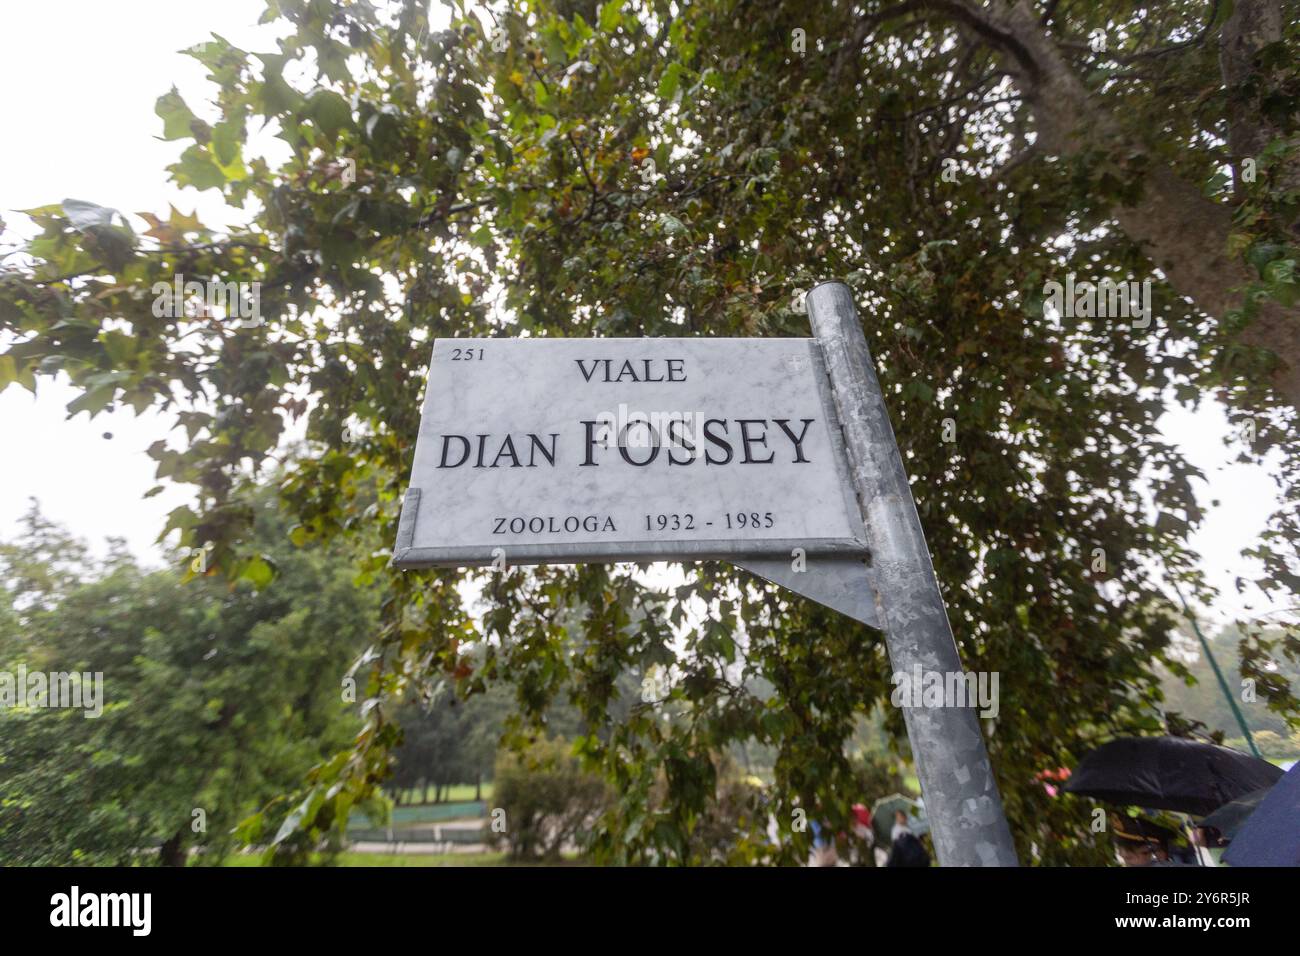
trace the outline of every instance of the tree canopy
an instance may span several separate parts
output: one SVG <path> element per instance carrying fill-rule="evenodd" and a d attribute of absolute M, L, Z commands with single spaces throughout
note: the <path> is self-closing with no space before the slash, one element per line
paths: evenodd
<path fill-rule="evenodd" d="M 0 861 L 10 865 L 132 865 L 147 860 L 147 849 L 161 846 L 160 862 L 182 866 L 196 847 L 210 864 L 240 845 L 235 830 L 242 820 L 300 784 L 312 767 L 348 745 L 359 724 L 357 695 L 345 693 L 344 673 L 373 636 L 376 595 L 352 584 L 353 574 L 337 549 L 298 550 L 285 539 L 285 525 L 272 496 L 263 493 L 257 507 L 256 539 L 278 571 L 275 587 L 258 590 L 246 581 L 231 589 L 214 575 L 199 577 L 182 586 L 176 569 L 146 571 L 119 548 L 97 563 L 82 544 L 30 508 L 20 538 L 0 544 L 0 668 L 101 675 L 99 714 L 87 717 L 78 709 L 0 709 Z"/>
<path fill-rule="evenodd" d="M 738 740 L 776 747 L 774 813 L 790 842 L 772 849 L 754 820 L 751 859 L 801 859 L 810 837 L 790 828 L 797 807 L 847 827 L 853 773 L 842 751 L 856 718 L 890 697 L 889 665 L 877 634 L 722 564 L 689 568 L 683 586 L 664 593 L 629 566 L 400 572 L 388 567 L 433 338 L 476 336 L 806 336 L 796 292 L 825 277 L 845 277 L 859 303 L 965 666 L 1002 674 L 1000 714 L 985 732 L 1021 857 L 1050 862 L 1102 859 L 1080 802 L 1050 798 L 1035 775 L 1074 762 L 1104 735 L 1159 727 L 1159 674 L 1174 624 L 1160 574 L 1205 594 L 1187 538 L 1203 516 L 1191 483 L 1200 476 L 1155 427 L 1166 406 L 1219 396 L 1250 435 L 1239 455 L 1274 462 L 1286 502 L 1258 547 L 1266 593 L 1296 592 L 1298 345 L 1295 264 L 1300 195 L 1300 19 L 1293 1 L 1060 2 L 920 0 L 772 4 L 746 0 L 560 0 L 451 6 L 449 27 L 430 25 L 422 2 L 268 0 L 265 17 L 289 28 L 275 50 L 241 51 L 216 34 L 187 51 L 208 69 L 214 98 L 208 110 L 168 91 L 156 103 L 164 137 L 184 146 L 170 176 L 245 210 L 248 226 L 226 235 L 181 212 L 138 214 L 150 229 L 138 235 L 120 212 L 77 200 L 26 211 L 43 232 L 0 277 L 0 387 L 63 372 L 82 390 L 70 413 L 127 405 L 172 413 L 184 439 L 151 446 L 159 479 L 195 485 L 198 502 L 169 517 L 187 547 L 209 546 L 213 572 L 273 591 L 280 584 L 252 537 L 256 481 L 296 422 L 309 443 L 277 479 L 291 542 L 310 551 L 342 535 L 365 544 L 360 573 L 383 592 L 375 654 L 365 659 L 366 726 L 353 747 L 318 768 L 288 818 L 288 830 L 317 833 L 384 779 L 395 737 L 392 702 L 405 690 L 445 679 L 462 698 L 507 681 L 529 715 L 567 695 L 591 729 L 575 746 L 618 794 L 596 849 L 609 862 L 692 861 L 690 834 L 717 796 L 715 753 Z M 1066 277 L 1153 281 L 1150 326 L 1044 308 L 1045 282 Z M 260 284 L 260 323 L 218 315 L 158 314 L 159 292 L 178 276 Z M 1297 635 L 1252 629 L 1243 640 L 1242 673 L 1259 681 L 1262 702 L 1295 720 L 1300 704 L 1278 672 L 1300 661 Z M 655 701 L 615 710 L 621 674 L 669 667 L 668 701 L 691 719 L 663 722 Z M 250 147 L 249 132 L 265 126 L 290 148 L 274 167 Z M 480 622 L 465 607 L 464 582 L 481 583 L 488 607 Z M 249 834 L 283 832 L 280 812 L 250 822 Z M 887 726 L 903 750 L 901 714 L 888 708 Z M 668 787 L 662 805 L 646 798 L 659 779 Z"/>

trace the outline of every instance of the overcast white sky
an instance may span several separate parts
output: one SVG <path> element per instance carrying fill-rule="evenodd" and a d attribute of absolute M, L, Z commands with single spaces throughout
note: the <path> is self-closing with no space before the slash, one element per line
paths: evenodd
<path fill-rule="evenodd" d="M 201 64 L 176 52 L 216 32 L 245 49 L 274 50 L 270 29 L 257 26 L 262 0 L 132 0 L 128 3 L 99 0 L 43 0 L 5 4 L 0 12 L 0 126 L 6 142 L 0 152 L 0 214 L 12 230 L 29 235 L 29 221 L 11 211 L 71 198 L 84 199 L 124 211 L 165 213 L 169 202 L 186 212 L 195 208 L 208 225 L 228 225 L 237 220 L 213 192 L 180 191 L 166 182 L 164 167 L 177 158 L 182 145 L 158 140 L 162 122 L 153 113 L 155 99 L 175 84 L 196 112 L 210 93 Z M 168 433 L 168 420 L 148 413 L 138 418 L 129 410 L 67 420 L 65 405 L 78 394 L 65 382 L 39 381 L 37 397 L 15 386 L 0 395 L 0 446 L 7 454 L 0 476 L 0 538 L 12 534 L 30 496 L 38 497 L 45 513 L 100 547 L 107 536 L 123 536 L 137 555 L 156 560 L 154 540 L 169 510 L 190 498 L 185 490 L 173 487 L 149 500 L 140 496 L 154 484 L 154 464 L 143 449 Z M 1227 427 L 1221 411 L 1213 407 L 1194 413 L 1172 411 L 1161 425 L 1210 480 L 1196 489 L 1205 507 L 1219 500 L 1193 542 L 1205 557 L 1202 565 L 1223 594 L 1214 609 L 1219 615 L 1269 608 L 1257 592 L 1238 597 L 1232 580 L 1248 571 L 1239 550 L 1253 544 L 1276 500 L 1276 490 L 1265 469 L 1228 463 L 1231 457 L 1223 442 Z"/>

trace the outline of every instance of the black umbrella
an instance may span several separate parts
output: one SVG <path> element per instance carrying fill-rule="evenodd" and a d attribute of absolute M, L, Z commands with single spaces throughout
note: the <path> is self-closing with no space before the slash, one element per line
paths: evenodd
<path fill-rule="evenodd" d="M 1197 826 L 1215 828 L 1226 840 L 1231 840 L 1240 828 L 1258 807 L 1260 803 L 1273 787 L 1271 785 L 1246 794 L 1223 805 L 1200 821 Z"/>
<path fill-rule="evenodd" d="M 1283 775 L 1281 770 L 1268 762 L 1236 750 L 1183 738 L 1168 737 L 1116 738 L 1087 755 L 1065 785 L 1065 791 L 1120 805 L 1169 810 L 1203 816 L 1234 799 L 1272 784 Z"/>

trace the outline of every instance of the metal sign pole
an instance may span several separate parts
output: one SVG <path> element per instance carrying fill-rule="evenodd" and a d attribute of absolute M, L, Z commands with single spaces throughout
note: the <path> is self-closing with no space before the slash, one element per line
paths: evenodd
<path fill-rule="evenodd" d="M 946 675 L 962 673 L 961 663 L 884 400 L 849 289 L 841 281 L 820 284 L 807 295 L 807 309 L 833 388 L 854 486 L 866 525 L 878 612 L 893 669 L 910 677 L 915 673 Z M 1016 866 L 1017 859 L 975 710 L 972 706 L 921 707 L 913 695 L 913 705 L 903 710 L 939 864 L 945 866 Z"/>

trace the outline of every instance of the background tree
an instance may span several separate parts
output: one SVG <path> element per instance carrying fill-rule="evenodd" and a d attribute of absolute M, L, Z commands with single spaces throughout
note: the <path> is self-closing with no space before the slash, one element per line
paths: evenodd
<path fill-rule="evenodd" d="M 1162 682 L 1165 714 L 1192 715 L 1211 731 L 1221 733 L 1227 745 L 1243 750 L 1248 749 L 1243 733 L 1210 665 L 1194 635 L 1184 622 L 1177 641 L 1184 653 L 1175 655 L 1172 669 Z M 1300 730 L 1290 726 L 1282 715 L 1266 707 L 1268 692 L 1247 694 L 1251 687 L 1235 677 L 1244 670 L 1242 646 L 1249 647 L 1240 628 L 1229 625 L 1212 634 L 1202 625 L 1213 653 L 1228 682 L 1229 691 L 1237 698 L 1237 706 L 1262 752 L 1269 757 L 1293 760 L 1300 759 Z M 1270 682 L 1282 682 L 1295 694 L 1300 679 L 1294 672 L 1284 670 L 1270 674 Z M 1267 750 L 1262 741 L 1271 742 Z"/>
<path fill-rule="evenodd" d="M 330 549 L 298 550 L 285 541 L 285 524 L 264 494 L 255 531 L 279 573 L 275 590 L 258 592 L 248 583 L 232 587 L 214 575 L 183 582 L 174 570 L 147 572 L 119 552 L 102 565 L 89 561 L 85 546 L 42 518 L 33 504 L 20 539 L 0 545 L 0 576 L 10 608 L 0 628 L 5 670 L 103 672 L 104 712 L 90 719 L 79 710 L 0 710 L 0 860 L 14 864 L 137 863 L 148 848 L 161 845 L 160 863 L 184 866 L 190 848 L 203 848 L 203 862 L 216 862 L 236 845 L 235 825 L 276 796 L 299 785 L 312 766 L 347 745 L 360 724 L 355 703 L 349 706 L 342 692 L 343 675 L 374 632 L 375 595 L 354 586 L 347 565 Z"/>
<path fill-rule="evenodd" d="M 563 852 L 580 848 L 609 798 L 608 786 L 600 777 L 584 770 L 568 743 L 560 739 L 540 738 L 517 750 L 499 752 L 494 773 L 493 815 L 484 824 L 484 835 L 492 842 L 505 845 L 512 859 L 529 861 L 541 859 L 558 860 Z"/>
<path fill-rule="evenodd" d="M 388 786 L 400 804 L 405 790 L 417 790 L 417 802 L 425 802 L 432 786 L 434 802 L 444 799 L 444 789 L 454 784 L 475 784 L 475 800 L 481 799 L 483 781 L 491 780 L 499 742 L 512 710 L 508 688 L 497 684 L 463 702 L 451 696 L 449 683 L 439 683 L 428 701 L 410 701 L 400 709 L 397 719 L 402 728 L 403 742 L 395 752 L 394 769 Z"/>

